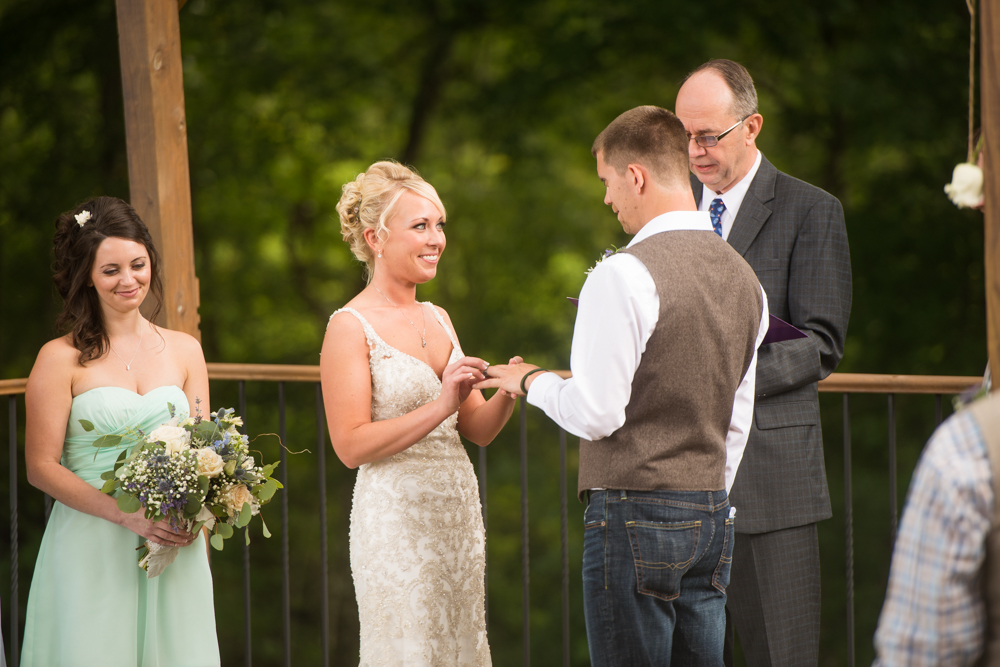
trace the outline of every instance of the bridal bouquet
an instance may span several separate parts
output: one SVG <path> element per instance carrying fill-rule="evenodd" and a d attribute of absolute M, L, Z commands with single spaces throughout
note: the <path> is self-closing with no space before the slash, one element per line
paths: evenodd
<path fill-rule="evenodd" d="M 148 434 L 137 433 L 137 445 L 119 455 L 113 469 L 102 474 L 104 493 L 118 494 L 117 505 L 124 512 L 131 513 L 144 509 L 147 520 L 169 520 L 172 527 L 197 532 L 204 527 L 211 531 L 210 544 L 221 551 L 225 540 L 234 535 L 234 528 L 244 528 L 282 485 L 271 476 L 278 462 L 259 466 L 250 452 L 248 438 L 237 430 L 243 421 L 230 409 L 221 409 L 206 420 L 199 415 L 182 419 L 168 403 L 171 419 Z M 178 547 L 161 545 L 147 540 L 138 562 L 150 578 L 157 576 L 176 558 Z M 119 444 L 121 436 L 104 436 L 93 443 L 98 447 Z M 93 425 L 85 420 L 80 420 L 86 431 L 94 430 Z M 264 537 L 270 537 L 269 531 L 261 518 Z"/>

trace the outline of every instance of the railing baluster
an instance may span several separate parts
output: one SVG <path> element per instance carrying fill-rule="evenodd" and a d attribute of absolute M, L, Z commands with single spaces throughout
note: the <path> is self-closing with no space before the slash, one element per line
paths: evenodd
<path fill-rule="evenodd" d="M 282 563 L 282 606 L 284 667 L 291 667 L 291 635 L 290 602 L 289 528 L 288 521 L 288 486 L 287 451 L 284 445 L 286 438 L 286 409 L 285 382 L 278 382 L 279 422 L 279 434 L 280 480 L 284 488 L 281 494 L 281 509 L 282 531 L 281 549 Z"/>
<path fill-rule="evenodd" d="M 888 399 L 889 475 L 890 513 L 890 547 L 894 546 L 897 533 L 898 522 L 897 479 L 897 467 L 896 436 L 894 394 L 890 393 Z"/>
<path fill-rule="evenodd" d="M 852 467 L 849 394 L 843 393 L 843 439 L 844 461 L 844 498 L 845 520 L 847 609 L 846 608 L 847 624 L 848 667 L 855 667 L 854 578 L 853 518 Z"/>
<path fill-rule="evenodd" d="M 321 383 L 316 383 L 317 444 L 318 486 L 320 503 L 319 510 L 320 525 L 321 601 L 321 639 L 322 661 L 323 667 L 329 667 L 330 638 L 329 633 L 329 584 L 328 561 L 327 514 L 326 468 L 325 459 L 326 450 L 325 415 Z"/>
<path fill-rule="evenodd" d="M 563 663 L 564 667 L 569 667 L 570 662 L 569 643 L 569 572 L 568 549 L 568 518 L 567 495 L 566 442 L 566 432 L 560 428 L 559 433 L 560 463 L 560 516 L 561 538 L 562 600 L 562 629 Z"/>
<path fill-rule="evenodd" d="M 9 476 L 10 518 L 10 563 L 10 591 L 9 610 L 10 634 L 9 641 L 10 667 L 18 667 L 19 663 L 20 635 L 19 630 L 19 568 L 18 553 L 19 549 L 18 534 L 18 486 L 17 463 L 18 452 L 17 433 L 17 395 L 11 395 L 8 400 L 9 410 Z"/>
<path fill-rule="evenodd" d="M 45 521 L 46 525 L 51 512 L 53 501 L 52 497 L 46 493 L 44 496 Z"/>
<path fill-rule="evenodd" d="M 484 538 L 487 533 L 487 447 L 479 447 L 478 458 L 479 463 L 478 468 L 478 474 L 479 492 L 481 504 L 482 517 L 484 529 Z M 488 629 L 489 623 L 489 606 L 488 602 L 489 598 L 488 577 L 488 549 L 484 549 L 484 619 Z"/>
<path fill-rule="evenodd" d="M 942 399 L 942 394 L 935 394 L 935 426 L 939 426 L 943 420 Z"/>
<path fill-rule="evenodd" d="M 244 642 L 245 660 L 245 667 L 252 667 L 251 606 L 250 575 L 250 557 L 249 546 L 244 538 L 243 553 L 243 583 L 244 605 L 244 628 L 245 638 Z M 239 396 L 239 413 L 244 422 L 243 433 L 248 435 L 248 422 L 246 410 L 246 394 L 245 380 L 238 380 Z M 249 529 L 249 525 L 243 528 L 246 539 Z"/>
<path fill-rule="evenodd" d="M 521 498 L 522 556 L 523 604 L 522 610 L 523 640 L 523 667 L 530 667 L 530 615 L 529 592 L 529 551 L 527 458 L 527 405 L 525 397 L 521 397 L 519 406 L 520 418 L 520 460 Z"/>

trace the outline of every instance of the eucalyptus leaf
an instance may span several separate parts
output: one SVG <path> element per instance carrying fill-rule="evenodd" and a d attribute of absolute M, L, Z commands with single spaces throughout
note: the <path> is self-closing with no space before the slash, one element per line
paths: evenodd
<path fill-rule="evenodd" d="M 111 479 L 105 482 L 101 489 L 101 493 L 109 494 L 113 493 L 117 487 L 117 480 Z"/>
<path fill-rule="evenodd" d="M 196 427 L 198 435 L 210 442 L 214 441 L 220 433 L 218 426 L 212 421 L 205 420 L 199 423 Z"/>
<path fill-rule="evenodd" d="M 270 538 L 271 534 L 267 527 L 265 522 L 264 522 L 262 514 L 259 514 L 261 520 L 263 535 L 266 538 Z"/>
<path fill-rule="evenodd" d="M 187 493 L 187 501 L 184 512 L 192 517 L 200 511 L 202 505 L 200 493 L 192 492 Z"/>
<path fill-rule="evenodd" d="M 226 510 L 223 506 L 219 505 L 210 505 L 210 511 L 216 516 L 222 518 L 227 518 L 228 514 Z"/>
<path fill-rule="evenodd" d="M 105 480 L 109 480 L 114 479 L 115 475 L 114 469 L 109 471 L 106 471 L 101 474 L 100 479 Z"/>
<path fill-rule="evenodd" d="M 104 435 L 94 440 L 93 446 L 97 448 L 114 447 L 119 445 L 123 439 L 121 435 Z"/>
<path fill-rule="evenodd" d="M 138 511 L 142 508 L 142 504 L 137 497 L 127 494 L 123 494 L 117 498 L 117 505 L 120 510 L 126 513 L 134 513 Z"/>
<path fill-rule="evenodd" d="M 211 535 L 210 542 L 211 546 L 217 550 L 222 551 L 224 545 L 224 541 L 223 537 L 219 534 Z"/>
<path fill-rule="evenodd" d="M 266 502 L 270 500 L 278 488 L 277 483 L 274 479 L 269 479 L 262 485 L 261 485 L 258 497 L 262 502 Z"/>
<path fill-rule="evenodd" d="M 201 474 L 198 478 L 198 486 L 203 498 L 208 491 L 209 487 L 209 478 Z"/>
<path fill-rule="evenodd" d="M 79 422 L 85 431 L 88 432 L 95 430 L 95 427 L 92 422 L 84 419 L 80 419 Z"/>
<path fill-rule="evenodd" d="M 232 537 L 234 533 L 234 530 L 232 526 L 226 523 L 221 523 L 221 522 L 217 524 L 217 533 L 223 537 L 223 538 L 228 539 Z"/>
<path fill-rule="evenodd" d="M 243 528 L 248 524 L 252 517 L 252 511 L 249 503 L 245 502 L 236 521 L 236 527 Z"/>
<path fill-rule="evenodd" d="M 250 532 L 248 529 L 244 529 L 245 541 L 245 543 L 248 547 L 250 544 Z"/>

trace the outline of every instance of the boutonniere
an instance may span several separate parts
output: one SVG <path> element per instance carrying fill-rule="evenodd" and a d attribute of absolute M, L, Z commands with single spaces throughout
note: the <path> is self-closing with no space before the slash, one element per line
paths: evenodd
<path fill-rule="evenodd" d="M 605 250 L 602 256 L 599 257 L 593 266 L 588 269 L 585 273 L 589 275 L 593 271 L 594 271 L 601 262 L 619 252 L 625 248 L 618 248 L 613 246 Z"/>

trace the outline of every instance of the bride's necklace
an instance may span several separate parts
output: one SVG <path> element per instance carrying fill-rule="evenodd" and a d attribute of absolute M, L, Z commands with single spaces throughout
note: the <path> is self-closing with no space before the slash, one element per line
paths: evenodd
<path fill-rule="evenodd" d="M 408 321 L 417 333 L 420 334 L 422 347 L 426 348 L 425 332 L 426 334 L 426 319 L 423 320 L 424 327 L 423 331 L 417 328 L 413 322 L 400 307 L 395 304 L 383 293 L 375 286 L 373 285 L 374 289 L 385 298 L 387 302 L 398 310 Z M 422 317 L 423 315 L 423 309 L 421 308 Z"/>
<path fill-rule="evenodd" d="M 109 346 L 111 350 L 126 366 L 126 370 L 130 372 L 130 367 L 132 363 L 135 359 L 141 347 L 142 338 L 143 332 L 144 327 L 140 323 L 140 329 L 139 342 L 135 352 L 129 362 L 125 362 L 123 358 L 115 351 L 113 345 L 111 345 L 109 338 Z"/>

